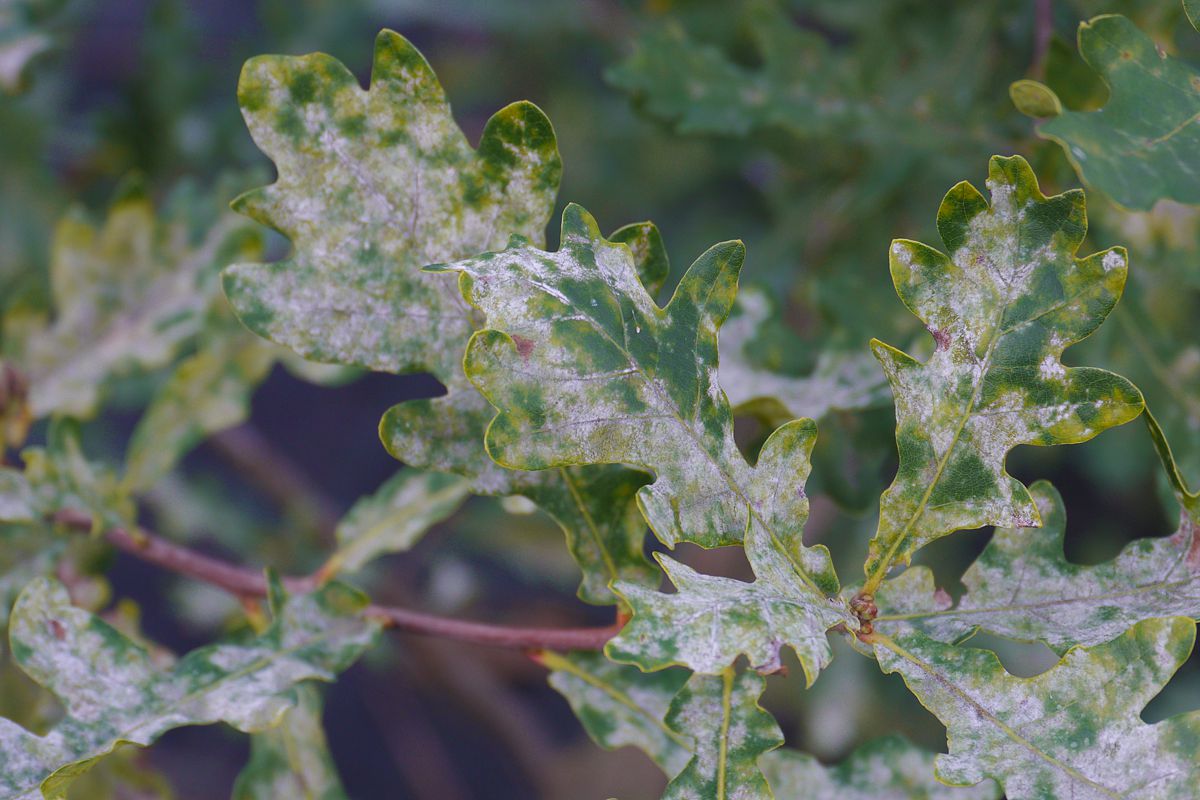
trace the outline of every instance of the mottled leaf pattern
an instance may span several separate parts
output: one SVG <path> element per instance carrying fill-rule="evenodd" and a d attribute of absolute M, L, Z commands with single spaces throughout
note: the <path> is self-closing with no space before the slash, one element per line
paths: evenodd
<path fill-rule="evenodd" d="M 182 344 L 199 332 L 218 292 L 219 270 L 231 260 L 258 255 L 262 241 L 246 222 L 230 214 L 222 215 L 197 244 L 191 244 L 187 225 L 177 220 L 160 221 L 140 187 L 130 184 L 113 205 L 104 224 L 98 228 L 76 212 L 62 220 L 55 231 L 50 272 L 55 318 L 26 333 L 22 346 L 12 359 L 26 372 L 30 383 L 29 405 L 35 418 L 54 413 L 85 417 L 93 414 L 109 379 L 139 369 L 154 369 L 168 364 Z"/>
<path fill-rule="evenodd" d="M 831 411 L 861 409 L 886 403 L 890 396 L 885 378 L 877 362 L 867 354 L 831 350 L 823 351 L 810 375 L 799 377 L 777 373 L 756 365 L 752 352 L 758 332 L 775 315 L 770 298 L 763 288 L 742 286 L 738 294 L 732 315 L 721 327 L 719 381 L 730 402 L 738 412 L 754 414 L 767 420 L 781 422 L 802 417 L 819 420 Z"/>
<path fill-rule="evenodd" d="M 360 499 L 339 523 L 336 532 L 338 548 L 321 569 L 324 576 L 357 571 L 379 555 L 407 550 L 431 527 L 454 513 L 467 497 L 470 485 L 463 479 L 452 475 L 422 473 L 408 469 L 399 471 L 373 494 Z"/>
<path fill-rule="evenodd" d="M 937 640 L 954 643 L 979 629 L 1017 640 L 1042 641 L 1060 652 L 1075 645 L 1093 646 L 1115 638 L 1139 621 L 1173 615 L 1200 618 L 1200 527 L 1185 511 L 1177 532 L 1169 537 L 1140 539 L 1129 545 L 1112 561 L 1088 567 L 1067 562 L 1063 553 L 1066 517 L 1061 496 L 1048 482 L 1039 482 L 1030 487 L 1044 527 L 998 529 L 985 549 L 961 579 L 968 591 L 952 608 L 949 595 L 935 590 L 931 571 L 916 566 L 883 586 L 876 599 L 880 610 L 876 628 L 887 633 L 894 627 L 915 626 Z"/>
<path fill-rule="evenodd" d="M 666 724 L 666 717 L 672 701 L 688 679 L 687 671 L 675 669 L 646 674 L 633 667 L 618 665 L 595 653 L 574 653 L 563 655 L 547 651 L 540 654 L 537 659 L 551 671 L 548 683 L 564 696 L 592 739 L 603 748 L 610 749 L 631 745 L 645 751 L 671 778 L 681 772 L 692 757 L 692 741 L 688 733 L 674 730 Z"/>
<path fill-rule="evenodd" d="M 674 730 L 694 740 L 694 754 L 687 766 L 667 787 L 663 800 L 768 800 L 773 796 L 758 764 L 760 757 L 783 743 L 783 736 L 773 717 L 757 704 L 766 682 L 753 672 L 734 673 L 731 668 L 716 676 L 694 675 L 672 702 L 666 723 Z"/>
<path fill-rule="evenodd" d="M 328 56 L 260 57 L 247 63 L 239 87 L 239 100 L 255 141 L 280 169 L 277 183 L 241 197 L 237 209 L 289 236 L 295 249 L 289 261 L 230 267 L 225 278 L 226 293 L 249 328 L 314 360 L 358 365 L 389 372 L 431 371 L 448 389 L 446 397 L 405 402 L 390 410 L 381 424 L 381 437 L 391 453 L 411 466 L 466 476 L 477 494 L 524 494 L 545 507 L 563 527 L 585 574 L 580 597 L 596 604 L 616 601 L 606 586 L 611 579 L 649 580 L 653 573 L 641 554 L 642 529 L 629 526 L 633 509 L 622 487 L 641 478 L 638 472 L 621 476 L 559 472 L 542 475 L 515 475 L 491 462 L 482 447 L 484 429 L 495 412 L 463 377 L 460 355 L 477 321 L 450 282 L 418 271 L 425 264 L 465 257 L 502 245 L 515 232 L 539 241 L 554 203 L 561 166 L 551 122 L 531 103 L 515 103 L 491 118 L 477 149 L 472 149 L 453 119 L 443 91 L 428 63 L 405 38 L 386 30 L 377 39 L 371 88 L 364 92 L 346 68 Z M 650 224 L 623 227 L 614 237 L 631 245 L 648 283 L 660 286 L 668 268 L 660 236 Z M 616 494 L 581 501 L 571 484 L 607 482 Z M 609 510 L 602 521 L 588 507 L 593 503 Z"/>
<path fill-rule="evenodd" d="M 48 518 L 60 510 L 69 509 L 92 514 L 95 529 L 107 526 L 132 526 L 136 518 L 135 503 L 114 472 L 106 466 L 89 460 L 82 449 L 79 425 L 73 420 L 61 418 L 50 421 L 45 447 L 28 447 L 20 454 L 25 466 L 24 479 L 36 518 Z M 15 519 L 30 519 L 27 507 L 24 515 Z"/>
<path fill-rule="evenodd" d="M 0 770 L 0 790 L 6 798 L 34 798 L 40 789 L 48 797 L 57 797 L 96 760 L 126 741 L 145 746 L 174 727 L 224 721 L 244 731 L 259 731 L 275 725 L 295 701 L 290 691 L 304 680 L 331 680 L 375 640 L 379 626 L 358 616 L 367 599 L 341 584 L 331 584 L 314 594 L 274 599 L 275 619 L 268 631 L 253 639 L 197 649 L 166 671 L 159 670 L 142 648 L 99 619 L 71 605 L 64 586 L 39 579 L 25 589 L 12 614 L 10 629 L 13 655 L 22 670 L 61 699 L 67 714 L 46 736 L 37 736 L 7 720 L 0 720 L 3 766 Z"/>
<path fill-rule="evenodd" d="M 232 800 L 344 800 L 346 796 L 329 752 L 321 720 L 321 697 L 317 686 L 302 683 L 295 691 L 297 701 L 275 728 L 252 735 L 250 760 L 239 775 L 232 792 Z"/>
<path fill-rule="evenodd" d="M 1073 648 L 1051 669 L 1030 679 L 1009 675 L 992 652 L 942 644 L 915 632 L 876 642 L 874 649 L 883 671 L 900 673 L 911 691 L 947 726 L 950 753 L 937 757 L 937 777 L 951 785 L 972 785 L 989 777 L 998 781 L 1009 800 L 1031 800 L 1035 798 L 1181 800 L 1192 797 L 1200 777 L 1196 748 L 1200 735 L 1200 711 L 1172 718 L 1147 726 L 1138 715 L 1190 655 L 1196 634 L 1193 621 L 1177 617 L 1143 621 L 1113 641 L 1090 648 Z"/>
<path fill-rule="evenodd" d="M 1099 73 L 1109 90 L 1109 101 L 1097 111 L 1064 111 L 1051 115 L 1058 102 L 1052 90 L 1039 84 L 1041 101 L 1035 109 L 1019 108 L 1052 117 L 1038 126 L 1038 133 L 1059 143 L 1085 183 L 1104 192 L 1131 209 L 1150 209 L 1158 199 L 1168 198 L 1185 203 L 1200 204 L 1200 166 L 1196 163 L 1200 147 L 1200 72 L 1179 59 L 1168 56 L 1153 40 L 1122 15 L 1103 15 L 1081 24 L 1078 33 L 1079 52 L 1089 65 Z"/>
<path fill-rule="evenodd" d="M 865 591 L 873 594 L 893 564 L 906 563 L 917 548 L 951 532 L 988 525 L 1033 526 L 1040 524 L 1036 508 L 1026 488 L 1004 471 L 1007 452 L 1018 444 L 1052 445 L 1081 442 L 1137 416 L 1144 405 L 1139 391 L 1125 379 L 1100 369 L 1064 366 L 1059 358 L 1065 348 L 1095 331 L 1120 297 L 1126 277 L 1127 256 L 1119 247 L 1081 259 L 1073 257 L 1087 230 L 1083 196 L 1080 190 L 1045 198 L 1029 165 L 1021 157 L 992 158 L 989 169 L 990 204 L 966 181 L 951 189 L 938 212 L 938 229 L 950 255 L 913 241 L 897 240 L 891 246 L 890 267 L 895 288 L 907 307 L 924 322 L 938 344 L 935 353 L 924 363 L 878 341 L 872 343 L 892 386 L 897 412 L 897 443 L 901 461 L 895 481 L 882 496 L 878 531 L 870 544 Z"/>
<path fill-rule="evenodd" d="M 999 788 L 991 780 L 969 788 L 945 786 L 934 778 L 934 754 L 922 750 L 900 736 L 893 735 L 872 741 L 856 749 L 843 761 L 834 766 L 825 767 L 811 755 L 790 749 L 779 749 L 765 755 L 760 763 L 777 800 L 997 800 L 1000 796 Z"/>

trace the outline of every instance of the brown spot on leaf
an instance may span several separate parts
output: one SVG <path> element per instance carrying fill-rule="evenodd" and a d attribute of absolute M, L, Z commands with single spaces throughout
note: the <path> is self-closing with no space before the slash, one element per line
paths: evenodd
<path fill-rule="evenodd" d="M 953 605 L 953 601 L 950 595 L 944 589 L 939 587 L 936 590 L 933 597 L 935 609 L 939 611 L 948 609 Z"/>
<path fill-rule="evenodd" d="M 1190 546 L 1184 562 L 1192 573 L 1200 573 L 1200 525 L 1190 519 L 1185 513 L 1182 518 L 1181 523 L 1181 530 L 1190 532 Z"/>
<path fill-rule="evenodd" d="M 62 623 L 56 619 L 49 619 L 47 622 L 47 627 L 53 636 L 60 641 L 65 640 L 66 636 L 66 630 Z"/>
<path fill-rule="evenodd" d="M 935 340 L 936 344 L 936 349 L 939 351 L 948 350 L 950 343 L 950 337 L 948 332 L 941 330 L 930 328 L 928 330 Z"/>
<path fill-rule="evenodd" d="M 535 348 L 535 342 L 529 338 L 516 334 L 512 334 L 512 338 L 516 346 L 518 353 L 526 361 Z"/>

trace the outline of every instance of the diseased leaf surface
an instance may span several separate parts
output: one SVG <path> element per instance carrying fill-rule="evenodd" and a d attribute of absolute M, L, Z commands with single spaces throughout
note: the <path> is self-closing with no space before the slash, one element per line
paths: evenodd
<path fill-rule="evenodd" d="M 773 796 L 758 764 L 760 757 L 783 743 L 783 736 L 774 718 L 757 704 L 766 681 L 751 671 L 735 674 L 731 668 L 716 676 L 694 675 L 672 702 L 666 723 L 674 730 L 694 740 L 694 755 L 684 770 L 670 782 L 662 800 L 699 800 L 713 798 L 732 800 L 768 800 Z"/>
<path fill-rule="evenodd" d="M 875 625 L 887 634 L 896 626 L 915 626 L 938 641 L 955 642 L 982 628 L 991 633 L 1018 640 L 1041 641 L 1060 652 L 1077 645 L 1097 645 L 1117 637 L 1134 624 L 1152 618 L 1177 615 L 1200 618 L 1200 527 L 1185 511 L 1178 531 L 1170 537 L 1140 539 L 1127 546 L 1113 561 L 1090 566 L 1068 563 L 1063 553 L 1066 519 L 1061 495 L 1044 480 L 1030 487 L 1044 527 L 998 529 L 981 555 L 961 578 L 968 592 L 951 608 L 949 595 L 935 591 L 930 570 L 917 566 L 885 584 L 877 597 L 880 613 Z"/>
<path fill-rule="evenodd" d="M 1080 25 L 1078 36 L 1079 52 L 1089 65 L 1098 72 L 1109 90 L 1109 101 L 1097 111 L 1064 111 L 1040 124 L 1037 132 L 1060 143 L 1084 182 L 1104 192 L 1129 209 L 1150 209 L 1159 199 L 1167 198 L 1190 204 L 1200 204 L 1200 167 L 1195 156 L 1200 150 L 1200 73 L 1182 60 L 1168 56 L 1130 20 L 1120 15 L 1102 15 Z"/>
<path fill-rule="evenodd" d="M 784 800 L 998 800 L 1001 791 L 993 781 L 986 781 L 974 787 L 949 787 L 934 778 L 934 754 L 922 750 L 902 737 L 894 735 L 874 740 L 856 749 L 843 761 L 833 766 L 824 766 L 812 756 L 792 749 L 779 749 L 766 754 L 760 761 L 775 798 Z"/>
<path fill-rule="evenodd" d="M 17 664 L 34 680 L 55 694 L 65 707 L 65 716 L 44 736 L 38 736 L 8 720 L 0 719 L 0 753 L 0 795 L 7 798 L 63 797 L 70 783 L 97 759 L 125 742 L 146 746 L 171 728 L 224 721 L 248 733 L 274 726 L 295 702 L 291 690 L 306 680 L 331 680 L 375 641 L 379 625 L 359 617 L 367 599 L 344 585 L 330 584 L 318 592 L 274 601 L 275 620 L 265 634 L 251 639 L 209 646 L 193 651 L 165 671 L 155 665 L 147 651 L 103 621 L 71 605 L 65 586 L 38 578 L 23 591 L 10 620 L 11 651 Z"/>
<path fill-rule="evenodd" d="M 646 673 L 632 667 L 615 664 L 599 653 L 574 653 L 563 655 L 545 651 L 538 658 L 551 672 L 548 680 L 551 686 L 564 696 L 592 739 L 606 750 L 631 745 L 645 751 L 670 778 L 680 773 L 692 758 L 692 741 L 688 733 L 674 730 L 665 723 L 672 700 L 688 679 L 686 671 L 677 669 Z"/>
<path fill-rule="evenodd" d="M 942 644 L 913 631 L 875 644 L 875 653 L 885 673 L 900 672 L 909 688 L 948 728 L 949 754 L 937 757 L 937 777 L 951 785 L 973 785 L 986 778 L 996 779 L 1010 800 L 1046 799 L 1097 800 L 1132 798 L 1151 800 L 1182 800 L 1193 796 L 1200 774 L 1195 745 L 1200 739 L 1200 711 L 1174 717 L 1149 726 L 1138 715 L 1191 654 L 1196 626 L 1190 619 L 1175 617 L 1143 621 L 1110 642 L 1089 648 L 1072 648 L 1055 667 L 1030 679 L 1009 675 L 992 652 Z"/>
<path fill-rule="evenodd" d="M 319 688 L 310 684 L 303 684 L 296 688 L 296 705 L 287 711 L 281 722 L 275 727 L 252 736 L 250 760 L 239 775 L 232 790 L 232 800 L 343 800 L 347 798 L 329 752 L 321 718 L 322 705 Z"/>
<path fill-rule="evenodd" d="M 218 291 L 218 271 L 231 260 L 252 257 L 261 251 L 261 238 L 233 214 L 223 214 L 197 243 L 190 242 L 187 225 L 176 219 L 161 221 L 139 187 L 129 185 L 112 207 L 103 225 L 97 227 L 76 212 L 63 219 L 55 230 L 50 268 L 54 317 L 24 332 L 18 349 L 9 355 L 27 374 L 30 384 L 29 407 L 35 419 L 53 413 L 87 417 L 94 413 L 108 382 L 117 375 L 166 366 L 184 343 L 200 331 Z"/>
<path fill-rule="evenodd" d="M 1038 512 L 1025 486 L 1005 473 L 1007 451 L 1020 444 L 1051 445 L 1081 442 L 1137 416 L 1144 406 L 1140 391 L 1125 379 L 1100 369 L 1062 365 L 1062 350 L 1095 331 L 1118 300 L 1126 278 L 1127 256 L 1118 247 L 1078 260 L 1074 255 L 1087 229 L 1083 197 L 1079 190 L 1045 198 L 1029 165 L 1021 157 L 991 159 L 989 169 L 990 204 L 966 181 L 951 189 L 938 212 L 938 229 L 950 255 L 913 241 L 896 240 L 890 250 L 890 267 L 895 288 L 907 307 L 922 320 L 938 344 L 934 353 L 924 364 L 881 342 L 872 342 L 895 394 L 900 465 L 894 482 L 882 495 L 879 528 L 869 547 L 866 592 L 873 592 L 894 563 L 905 563 L 923 545 L 955 531 L 983 526 L 1037 526 Z"/>

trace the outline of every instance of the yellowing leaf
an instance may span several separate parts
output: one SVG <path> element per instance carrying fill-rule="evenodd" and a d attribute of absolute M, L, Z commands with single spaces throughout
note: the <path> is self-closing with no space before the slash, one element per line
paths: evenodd
<path fill-rule="evenodd" d="M 922 320 L 938 344 L 935 353 L 924 363 L 878 341 L 872 343 L 892 386 L 897 412 L 897 443 L 901 461 L 896 478 L 881 498 L 880 521 L 867 558 L 865 593 L 874 593 L 892 565 L 907 562 L 918 548 L 953 531 L 989 525 L 1038 526 L 1038 512 L 1026 488 L 1004 471 L 1006 453 L 1018 444 L 1053 445 L 1086 441 L 1104 430 L 1135 418 L 1144 407 L 1140 391 L 1125 379 L 1101 369 L 1063 366 L 1060 357 L 1064 349 L 1095 331 L 1116 303 L 1126 282 L 1127 256 L 1119 247 L 1078 260 L 1074 255 L 1086 232 L 1084 197 L 1079 190 L 1045 198 L 1029 165 L 1021 157 L 992 158 L 989 168 L 990 203 L 966 181 L 950 189 L 938 212 L 938 229 L 950 255 L 914 241 L 896 240 L 890 250 L 890 270 L 897 291 L 907 307 Z"/>

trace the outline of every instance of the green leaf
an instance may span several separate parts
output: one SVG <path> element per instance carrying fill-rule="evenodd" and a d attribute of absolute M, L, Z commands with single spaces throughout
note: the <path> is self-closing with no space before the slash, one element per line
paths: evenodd
<path fill-rule="evenodd" d="M 987 781 L 973 788 L 948 787 L 934 779 L 934 754 L 924 751 L 897 734 L 870 741 L 856 749 L 837 766 L 825 767 L 811 755 L 790 749 L 775 750 L 762 757 L 761 765 L 776 798 L 791 800 L 997 800 L 1001 794 L 995 783 Z"/>
<path fill-rule="evenodd" d="M 895 480 L 881 497 L 880 522 L 866 561 L 866 594 L 874 593 L 892 565 L 907 562 L 919 547 L 955 531 L 989 525 L 1026 527 L 1039 525 L 1038 512 L 1025 486 L 1005 473 L 1007 451 L 1020 444 L 1051 445 L 1081 442 L 1137 416 L 1144 406 L 1140 392 L 1127 380 L 1100 369 L 1064 366 L 1059 358 L 1065 348 L 1089 335 L 1101 324 L 1122 293 L 1128 268 L 1125 250 L 1116 247 L 1079 260 L 1074 255 L 1086 232 L 1084 197 L 1078 190 L 1046 198 L 1025 159 L 993 157 L 989 166 L 990 205 L 969 182 L 952 187 L 939 209 L 937 223 L 949 256 L 915 241 L 895 240 L 890 250 L 890 269 L 898 295 L 934 336 L 938 348 L 924 364 L 878 340 L 871 343 L 889 378 L 895 396 L 900 464 Z"/>
<path fill-rule="evenodd" d="M 873 647 L 884 673 L 898 672 L 921 701 L 947 728 L 950 753 L 937 757 L 937 778 L 951 785 L 972 785 L 990 777 L 998 782 L 1010 800 L 1039 798 L 1181 800 L 1192 796 L 1200 776 L 1200 764 L 1194 756 L 1200 736 L 1200 711 L 1175 717 L 1147 726 L 1138 715 L 1189 656 L 1195 639 L 1195 622 L 1179 617 L 1143 621 L 1110 642 L 1089 648 L 1071 648 L 1055 667 L 1030 679 L 1009 675 L 991 651 L 949 646 L 912 632 L 890 639 L 882 636 Z"/>
<path fill-rule="evenodd" d="M 769 674 L 781 667 L 781 648 L 790 646 L 797 655 L 809 686 L 833 656 L 825 631 L 840 624 L 853 631 L 858 625 L 843 601 L 829 599 L 800 580 L 800 574 L 784 548 L 774 542 L 762 525 L 752 525 L 747 532 L 745 551 L 758 580 L 752 583 L 705 575 L 661 554 L 656 556 L 677 590 L 669 595 L 641 586 L 618 583 L 614 587 L 629 604 L 634 616 L 606 646 L 607 656 L 651 671 L 678 663 L 703 674 L 717 674 L 744 653 L 754 669 Z M 808 457 L 815 439 L 815 427 L 810 420 L 800 420 L 776 431 L 765 443 L 759 458 L 760 468 L 769 463 L 787 464 L 790 471 L 784 480 L 799 479 L 798 498 L 768 492 L 754 498 L 758 508 L 772 520 L 789 520 L 795 531 L 801 531 L 808 514 L 808 502 L 802 490 L 809 468 Z M 780 457 L 781 452 L 796 454 L 794 463 Z"/>
<path fill-rule="evenodd" d="M 67 545 L 63 537 L 55 537 L 43 525 L 25 524 L 0 524 L 0 629 L 7 625 L 10 611 L 21 590 L 35 578 L 52 576 Z"/>
<path fill-rule="evenodd" d="M 0 737 L 6 765 L 0 771 L 0 792 L 4 797 L 33 798 L 64 798 L 71 781 L 88 770 L 93 762 L 125 743 L 147 746 L 171 728 L 223 721 L 249 733 L 275 726 L 296 701 L 293 690 L 305 680 L 332 680 L 376 640 L 379 626 L 360 617 L 367 598 L 342 584 L 331 584 L 312 594 L 272 600 L 276 619 L 260 637 L 199 648 L 165 671 L 154 665 L 147 651 L 100 619 L 71 605 L 65 586 L 41 578 L 30 584 L 20 596 L 9 623 L 13 658 L 31 678 L 54 693 L 65 707 L 65 715 L 46 736 L 37 736 L 10 721 L 0 719 Z"/>
<path fill-rule="evenodd" d="M 571 653 L 566 655 L 545 651 L 537 659 L 552 672 L 548 679 L 551 686 L 564 696 L 590 736 L 599 746 L 610 750 L 630 744 L 646 752 L 670 778 L 679 774 L 692 758 L 692 741 L 686 734 L 670 729 L 665 720 L 672 701 L 689 677 L 684 670 L 665 670 L 649 674 L 632 667 L 616 665 L 598 653 Z"/>
<path fill-rule="evenodd" d="M 296 690 L 296 705 L 287 712 L 278 726 L 252 736 L 250 759 L 239 775 L 232 790 L 232 800 L 345 800 L 346 795 L 329 752 L 321 720 L 321 696 L 317 686 L 302 683 Z"/>
<path fill-rule="evenodd" d="M 884 584 L 876 598 L 880 613 L 875 625 L 887 634 L 897 627 L 915 626 L 939 641 L 956 642 L 980 629 L 1012 639 L 1043 642 L 1060 652 L 1077 645 L 1089 646 L 1112 640 L 1134 624 L 1151 618 L 1180 615 L 1200 619 L 1200 525 L 1185 511 L 1177 532 L 1171 537 L 1139 539 L 1127 546 L 1113 561 L 1087 567 L 1067 562 L 1063 552 L 1066 518 L 1061 496 L 1048 482 L 1040 481 L 1030 488 L 1044 524 L 1041 528 L 1000 528 L 961 579 L 968 591 L 953 608 L 948 595 L 935 590 L 931 571 L 919 566 Z"/>
<path fill-rule="evenodd" d="M 659 24 L 640 34 L 631 53 L 623 62 L 608 70 L 605 77 L 614 85 L 634 95 L 651 115 L 671 122 L 680 134 L 706 133 L 742 136 L 753 130 L 776 126 L 802 133 L 819 132 L 856 118 L 862 109 L 842 101 L 838 70 L 830 68 L 829 48 L 822 35 L 796 26 L 785 12 L 772 3 L 749 3 L 745 24 L 761 56 L 762 66 L 752 70 L 735 63 L 718 48 L 695 41 L 677 24 Z"/>
<path fill-rule="evenodd" d="M 477 321 L 452 285 L 418 270 L 424 264 L 469 256 L 502 245 L 514 232 L 540 240 L 554 202 L 561 166 L 551 122 L 532 103 L 513 103 L 491 118 L 475 151 L 456 125 L 434 72 L 417 50 L 400 35 L 385 30 L 377 39 L 371 89 L 364 92 L 346 68 L 326 55 L 260 57 L 246 63 L 238 96 L 256 143 L 276 164 L 281 178 L 273 185 L 244 195 L 235 205 L 241 211 L 289 236 L 295 249 L 291 259 L 270 264 L 232 266 L 225 274 L 225 290 L 239 316 L 252 330 L 313 360 L 360 365 L 388 372 L 430 371 L 448 388 L 447 396 L 399 404 L 381 422 L 381 436 L 390 452 L 410 466 L 468 476 L 475 492 L 488 495 L 522 493 L 543 505 L 564 528 L 585 573 L 580 595 L 591 603 L 615 602 L 606 584 L 616 577 L 651 581 L 653 573 L 641 553 L 643 530 L 633 527 L 624 485 L 644 478 L 633 471 L 614 481 L 606 474 L 513 475 L 490 461 L 482 447 L 483 433 L 494 411 L 463 377 L 460 354 Z M 647 282 L 661 284 L 667 273 L 665 250 L 654 227 L 643 222 L 613 234 L 637 252 Z M 611 482 L 614 496 L 579 499 L 570 484 Z M 590 505 L 605 505 L 607 518 L 599 520 Z M 314 197 L 312 185 L 326 189 Z"/>
<path fill-rule="evenodd" d="M 809 376 L 797 377 L 762 368 L 753 357 L 758 335 L 764 326 L 777 324 L 777 313 L 767 292 L 763 288 L 742 286 L 738 294 L 732 315 L 721 327 L 719 381 L 735 411 L 754 415 L 776 424 L 803 417 L 819 420 L 830 412 L 862 409 L 885 404 L 889 397 L 887 382 L 877 363 L 865 353 L 851 353 L 833 349 L 823 351 Z"/>
<path fill-rule="evenodd" d="M 694 675 L 672 702 L 666 721 L 672 729 L 694 740 L 694 756 L 685 769 L 669 783 L 662 800 L 695 800 L 699 798 L 715 798 L 719 800 L 768 800 L 773 796 L 758 765 L 759 758 L 783 743 L 783 736 L 774 718 L 757 704 L 766 683 L 763 678 L 751 672 L 736 674 L 731 668 L 716 676 Z"/>
<path fill-rule="evenodd" d="M 261 238 L 233 214 L 224 214 L 194 246 L 184 220 L 158 220 L 151 204 L 137 185 L 127 185 L 111 208 L 104 224 L 98 228 L 74 212 L 60 222 L 55 232 L 50 272 L 55 317 L 29 332 L 14 359 L 25 370 L 30 382 L 29 406 L 35 418 L 55 413 L 87 418 L 93 414 L 110 379 L 138 370 L 156 369 L 170 363 L 183 344 L 200 332 L 219 290 L 219 270 L 232 259 L 252 257 L 261 251 Z"/>
<path fill-rule="evenodd" d="M 55 512 L 65 509 L 91 513 L 96 531 L 104 527 L 132 527 L 136 520 L 136 504 L 113 470 L 104 465 L 89 461 L 82 449 L 79 424 L 71 419 L 57 418 L 50 422 L 45 447 L 28 447 L 20 453 L 25 466 L 24 477 L 33 494 L 33 505 L 38 519 L 51 517 Z"/>
<path fill-rule="evenodd" d="M 138 423 L 129 441 L 124 482 L 131 491 L 147 490 L 172 469 L 181 457 L 211 434 L 237 425 L 248 417 L 250 400 L 254 390 L 267 376 L 278 355 L 276 349 L 243 331 L 226 335 L 216 335 L 203 342 L 196 353 L 178 363 L 155 394 Z"/>
<path fill-rule="evenodd" d="M 1085 184 L 1104 192 L 1129 209 L 1150 209 L 1158 199 L 1169 198 L 1185 203 L 1200 204 L 1200 167 L 1196 167 L 1200 144 L 1200 128 L 1195 124 L 1200 117 L 1200 73 L 1184 62 L 1166 55 L 1149 36 L 1138 29 L 1130 20 L 1118 15 L 1102 15 L 1079 25 L 1078 50 L 1086 62 L 1101 75 L 1111 94 L 1108 104 L 1096 111 L 1064 111 L 1038 126 L 1039 135 L 1059 143 Z"/>
<path fill-rule="evenodd" d="M 347 67 L 325 54 L 256 57 L 245 63 L 237 95 L 255 143 L 275 163 L 279 177 L 275 184 L 243 194 L 234 208 L 288 236 L 295 249 L 290 259 L 267 264 L 240 264 L 225 270 L 225 292 L 244 323 L 256 332 L 315 361 L 359 365 L 386 372 L 429 371 L 453 389 L 461 387 L 458 346 L 474 331 L 469 311 L 444 283 L 419 272 L 418 267 L 499 247 L 513 232 L 539 238 L 551 212 L 561 170 L 553 129 L 540 110 L 526 102 L 509 105 L 489 120 L 476 151 L 455 123 L 440 84 L 424 57 L 400 34 L 384 30 L 376 40 L 371 88 L 365 92 Z"/>
<path fill-rule="evenodd" d="M 1166 436 L 1154 415 L 1147 409 L 1144 416 L 1154 447 L 1165 469 L 1172 489 L 1183 510 L 1185 519 L 1200 520 L 1200 490 L 1191 491 L 1177 463 L 1170 444 Z"/>
<path fill-rule="evenodd" d="M 667 544 L 690 540 L 708 547 L 740 542 L 749 523 L 772 526 L 755 508 L 756 498 L 770 491 L 795 497 L 803 485 L 780 471 L 805 458 L 799 451 L 783 451 L 756 469 L 747 463 L 734 442 L 731 410 L 716 378 L 717 330 L 732 306 L 745 249 L 737 241 L 714 246 L 691 266 L 665 310 L 656 305 L 640 283 L 629 248 L 603 239 L 593 218 L 577 205 L 569 205 L 563 215 L 560 251 L 549 254 L 516 237 L 504 251 L 427 269 L 440 272 L 459 272 L 464 297 L 487 315 L 489 328 L 473 336 L 464 361 L 468 376 L 499 412 L 487 430 L 487 450 L 498 463 L 516 469 L 540 469 L 573 464 L 627 463 L 653 470 L 657 480 L 639 492 L 639 502 L 654 532 Z M 836 584 L 825 548 L 797 549 L 814 563 L 805 578 Z"/>
<path fill-rule="evenodd" d="M 25 475 L 18 471 L 6 467 L 0 469 L 0 522 L 31 522 L 37 519 L 39 514 L 34 490 Z"/>
<path fill-rule="evenodd" d="M 469 491 L 469 483 L 458 476 L 425 473 L 404 469 L 387 481 L 373 494 L 359 499 L 338 524 L 336 531 L 337 549 L 322 568 L 322 574 L 329 575 L 357 571 L 370 561 L 381 555 L 410 549 L 429 528 L 453 514 L 465 500 Z"/>

